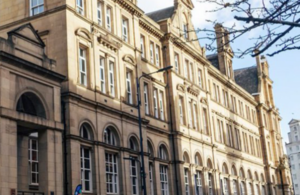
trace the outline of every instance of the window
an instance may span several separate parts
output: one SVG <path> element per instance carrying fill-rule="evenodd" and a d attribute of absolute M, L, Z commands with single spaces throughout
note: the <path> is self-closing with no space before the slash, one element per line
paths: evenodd
<path fill-rule="evenodd" d="M 150 195 L 154 195 L 154 189 L 153 174 L 153 167 L 152 163 L 149 163 L 149 173 L 150 187 Z"/>
<path fill-rule="evenodd" d="M 87 72 L 86 55 L 86 49 L 80 48 L 79 49 L 79 67 L 80 77 L 79 75 L 80 79 L 80 84 L 87 86 Z"/>
<path fill-rule="evenodd" d="M 203 123 L 204 133 L 208 135 L 209 134 L 208 125 L 207 116 L 207 112 L 206 108 L 203 108 Z"/>
<path fill-rule="evenodd" d="M 245 185 L 243 181 L 242 183 L 241 181 L 240 186 L 241 195 L 246 195 L 245 189 Z"/>
<path fill-rule="evenodd" d="M 142 58 L 145 58 L 145 37 L 142 35 L 141 34 L 140 40 L 141 50 L 141 54 Z"/>
<path fill-rule="evenodd" d="M 88 126 L 87 123 L 83 123 L 85 124 L 81 125 L 80 132 L 80 136 L 85 139 L 90 140 L 91 140 L 91 136 L 89 130 L 90 126 L 89 128 L 89 124 Z"/>
<path fill-rule="evenodd" d="M 104 142 L 107 144 L 115 146 L 117 145 L 117 142 L 116 137 L 114 133 L 110 128 L 106 128 L 104 131 Z"/>
<path fill-rule="evenodd" d="M 158 109 L 158 100 L 157 95 L 158 97 L 157 90 L 158 89 L 154 89 L 153 97 L 154 105 L 154 116 L 155 118 L 159 118 Z"/>
<path fill-rule="evenodd" d="M 91 153 L 90 149 L 83 147 L 81 147 L 81 156 L 80 154 L 81 160 L 81 178 L 82 190 L 85 192 L 91 192 L 92 190 L 92 181 L 91 164 Z"/>
<path fill-rule="evenodd" d="M 215 100 L 218 101 L 219 97 L 218 98 L 217 88 L 215 83 L 213 83 L 214 97 Z"/>
<path fill-rule="evenodd" d="M 109 153 L 105 153 L 106 171 L 106 181 L 107 193 L 116 194 L 118 193 L 118 170 L 117 159 L 117 155 L 115 154 Z"/>
<path fill-rule="evenodd" d="M 114 79 L 114 62 L 111 62 L 110 60 L 109 65 L 109 80 L 110 92 L 111 96 L 113 96 L 114 98 L 115 94 Z"/>
<path fill-rule="evenodd" d="M 107 7 L 106 12 L 106 26 L 107 30 L 111 32 L 112 31 L 111 18 L 111 8 Z"/>
<path fill-rule="evenodd" d="M 30 0 L 30 16 L 32 16 L 42 13 L 44 10 L 44 0 Z"/>
<path fill-rule="evenodd" d="M 163 120 L 164 120 L 164 111 L 163 96 L 163 92 L 160 91 L 159 94 L 159 101 L 160 115 L 160 119 Z"/>
<path fill-rule="evenodd" d="M 184 171 L 184 175 L 185 187 L 185 191 L 186 193 L 184 194 L 189 195 L 190 194 L 189 191 L 190 191 L 189 188 L 189 175 L 188 177 L 189 172 L 187 168 L 185 168 Z"/>
<path fill-rule="evenodd" d="M 189 63 L 186 59 L 184 66 L 184 76 L 187 80 L 188 78 L 188 65 Z"/>
<path fill-rule="evenodd" d="M 130 163 L 130 174 L 132 189 L 132 195 L 136 195 L 139 194 L 138 189 L 139 189 L 138 184 L 139 180 L 138 182 L 138 175 L 137 177 L 138 172 L 137 167 L 137 161 L 135 160 L 131 160 Z"/>
<path fill-rule="evenodd" d="M 145 110 L 145 114 L 149 115 L 149 107 L 148 92 L 148 84 L 146 83 L 144 83 L 144 98 Z"/>
<path fill-rule="evenodd" d="M 298 141 L 298 135 L 295 136 L 295 141 Z"/>
<path fill-rule="evenodd" d="M 159 46 L 156 45 L 155 50 L 156 65 L 157 66 L 159 67 L 160 65 L 160 50 Z"/>
<path fill-rule="evenodd" d="M 223 195 L 229 195 L 228 190 L 228 182 L 227 178 L 223 178 L 223 186 L 224 184 L 223 189 Z"/>
<path fill-rule="evenodd" d="M 29 167 L 30 173 L 30 184 L 33 185 L 38 185 L 39 183 L 39 170 L 38 149 L 38 140 L 33 138 L 29 138 L 29 145 L 28 150 L 29 154 L 28 157 L 30 168 Z"/>
<path fill-rule="evenodd" d="M 198 118 L 197 113 L 197 106 L 194 102 L 193 107 L 193 121 L 194 125 L 193 123 L 195 129 L 198 130 L 197 119 Z"/>
<path fill-rule="evenodd" d="M 266 195 L 265 192 L 265 186 L 263 184 L 261 187 L 261 195 Z"/>
<path fill-rule="evenodd" d="M 183 24 L 184 38 L 187 39 L 188 39 L 188 28 L 187 24 Z"/>
<path fill-rule="evenodd" d="M 130 149 L 134 151 L 138 151 L 138 143 L 136 139 L 137 138 L 131 137 L 129 141 L 129 145 Z"/>
<path fill-rule="evenodd" d="M 209 173 L 208 176 L 208 195 L 213 195 L 213 177 L 211 173 Z"/>
<path fill-rule="evenodd" d="M 106 91 L 105 82 L 106 84 L 105 79 L 105 59 L 102 57 L 100 57 L 100 89 L 102 93 L 105 93 Z"/>
<path fill-rule="evenodd" d="M 203 88 L 202 83 L 202 73 L 201 69 L 198 69 L 198 85 L 202 88 Z"/>
<path fill-rule="evenodd" d="M 76 0 L 76 9 L 79 14 L 84 15 L 84 0 Z"/>
<path fill-rule="evenodd" d="M 175 65 L 175 70 L 178 74 L 179 72 L 179 55 L 175 53 L 174 59 Z"/>
<path fill-rule="evenodd" d="M 183 98 L 181 97 L 179 97 L 179 108 L 180 122 L 181 125 L 184 125 L 184 120 L 183 105 Z"/>
<path fill-rule="evenodd" d="M 154 43 L 152 42 L 150 42 L 150 61 L 153 65 L 154 61 Z"/>
<path fill-rule="evenodd" d="M 122 40 L 126 42 L 128 42 L 128 20 L 124 18 L 122 20 Z"/>
<path fill-rule="evenodd" d="M 253 192 L 252 185 L 251 183 L 250 183 L 248 183 L 248 191 L 247 195 L 252 195 L 252 190 Z"/>
<path fill-rule="evenodd" d="M 196 195 L 203 195 L 202 180 L 202 175 L 200 171 L 196 171 L 195 179 L 196 189 Z"/>
<path fill-rule="evenodd" d="M 235 180 L 232 181 L 233 187 L 233 195 L 238 195 L 237 185 L 237 181 Z"/>
<path fill-rule="evenodd" d="M 221 103 L 219 102 L 221 102 L 220 99 L 220 93 L 219 86 L 217 86 L 216 94 L 217 98 L 217 100 L 216 98 L 217 102 Z"/>
<path fill-rule="evenodd" d="M 168 159 L 167 152 L 167 151 L 164 145 L 160 145 L 159 150 L 159 158 L 163 160 L 167 160 Z"/>
<path fill-rule="evenodd" d="M 169 195 L 168 184 L 168 167 L 164 165 L 160 165 L 160 173 L 161 189 L 161 194 L 164 195 Z"/>
<path fill-rule="evenodd" d="M 190 99 L 188 103 L 189 107 L 188 105 L 188 110 L 189 114 L 188 112 L 189 116 L 189 127 L 192 128 L 193 126 L 193 121 L 192 108 L 193 110 L 192 106 L 192 102 Z"/>
<path fill-rule="evenodd" d="M 289 150 L 292 151 L 292 147 L 289 147 Z"/>
<path fill-rule="evenodd" d="M 189 77 L 190 81 L 193 81 L 193 65 L 194 64 L 190 63 L 189 72 Z"/>
<path fill-rule="evenodd" d="M 126 89 L 127 95 L 127 103 L 132 104 L 133 104 L 132 89 L 132 81 L 131 83 L 132 77 L 132 72 L 127 70 L 126 75 L 126 85 L 127 91 Z"/>
<path fill-rule="evenodd" d="M 218 138 L 219 140 L 217 141 L 221 141 L 219 142 L 224 143 L 223 132 L 223 123 L 221 123 L 221 122 L 218 118 L 217 120 L 217 124 L 219 136 Z"/>
<path fill-rule="evenodd" d="M 99 2 L 98 1 L 97 8 L 97 13 L 98 25 L 102 26 L 102 4 Z"/>

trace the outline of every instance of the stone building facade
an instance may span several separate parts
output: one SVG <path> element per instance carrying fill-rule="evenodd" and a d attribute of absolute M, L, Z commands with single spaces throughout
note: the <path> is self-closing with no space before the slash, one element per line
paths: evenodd
<path fill-rule="evenodd" d="M 300 131 L 300 120 L 294 119 L 292 119 L 289 123 L 290 131 L 288 134 L 289 142 L 285 144 L 286 149 L 290 167 L 291 171 L 292 181 L 294 189 L 295 195 L 299 195 L 300 193 L 300 145 L 299 137 Z"/>
<path fill-rule="evenodd" d="M 135 0 L 0 0 L 0 36 L 3 43 L 0 47 L 0 52 L 10 54 L 12 61 L 0 56 L 1 74 L 1 126 L 3 130 L 0 135 L 1 141 L 1 171 L 0 184 L 1 194 L 8 194 L 15 190 L 21 194 L 27 191 L 54 195 L 71 194 L 79 183 L 83 185 L 83 194 L 141 194 L 139 167 L 140 151 L 137 105 L 136 77 L 156 71 L 169 65 L 174 66 L 171 71 L 156 73 L 141 79 L 142 129 L 144 140 L 147 193 L 153 195 L 247 194 L 252 195 L 281 194 L 283 188 L 287 195 L 292 191 L 289 170 L 282 149 L 279 113 L 274 104 L 268 61 L 262 56 L 256 58 L 256 66 L 233 71 L 232 60 L 233 55 L 230 46 L 221 45 L 229 38 L 224 36 L 224 29 L 219 24 L 215 27 L 218 38 L 219 50 L 217 54 L 206 56 L 205 49 L 201 47 L 193 30 L 191 10 L 195 7 L 190 0 L 174 0 L 174 6 L 146 14 L 138 7 Z M 29 64 L 33 71 L 29 71 L 20 59 Z M 15 36 L 30 42 L 26 43 L 15 38 Z M 136 158 L 136 160 L 127 160 L 123 158 Z M 19 70 L 21 77 L 16 76 Z"/>

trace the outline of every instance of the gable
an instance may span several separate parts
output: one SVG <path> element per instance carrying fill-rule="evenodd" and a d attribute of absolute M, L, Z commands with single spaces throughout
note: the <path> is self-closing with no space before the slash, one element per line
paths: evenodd
<path fill-rule="evenodd" d="M 300 121 L 295 119 L 292 119 L 288 124 L 290 125 L 295 123 L 299 123 Z"/>
<path fill-rule="evenodd" d="M 45 45 L 44 43 L 33 27 L 30 23 L 25 24 L 9 32 L 8 33 L 8 39 L 12 40 L 12 37 L 15 36 L 20 38 L 25 39 L 30 42 L 40 46 L 41 47 L 45 47 Z"/>

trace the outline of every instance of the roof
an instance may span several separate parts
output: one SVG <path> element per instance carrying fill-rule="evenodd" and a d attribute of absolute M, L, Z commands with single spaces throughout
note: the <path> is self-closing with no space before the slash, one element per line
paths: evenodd
<path fill-rule="evenodd" d="M 174 8 L 175 10 L 174 6 L 166 8 L 163 9 L 148 13 L 146 15 L 156 22 L 172 17 L 172 16 L 174 12 Z"/>
<path fill-rule="evenodd" d="M 251 94 L 257 93 L 258 91 L 258 75 L 257 66 L 253 66 L 249 67 L 240 69 L 234 70 L 235 82 L 248 92 Z"/>
<path fill-rule="evenodd" d="M 292 119 L 288 124 L 290 125 L 294 123 L 299 123 L 300 121 L 300 120 L 294 119 Z"/>
<path fill-rule="evenodd" d="M 213 66 L 217 68 L 218 69 L 220 69 L 219 66 L 218 54 L 211 54 L 206 56 L 207 60 L 209 60 Z"/>

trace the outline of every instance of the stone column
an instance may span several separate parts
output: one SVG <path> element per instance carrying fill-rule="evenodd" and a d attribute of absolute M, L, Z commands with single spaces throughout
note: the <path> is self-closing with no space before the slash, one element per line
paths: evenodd
<path fill-rule="evenodd" d="M 62 136 L 61 132 L 57 132 L 53 130 L 41 130 L 38 137 L 39 143 L 39 191 L 43 192 L 46 194 L 50 194 L 50 192 L 54 192 L 55 195 L 63 195 L 63 175 L 62 152 Z"/>
<path fill-rule="evenodd" d="M 30 177 L 29 164 L 28 159 L 29 161 L 28 151 L 29 137 L 25 135 L 18 135 L 17 138 L 17 149 L 18 157 L 17 161 L 18 179 L 18 190 L 24 191 L 28 191 L 28 187 L 30 183 Z"/>
<path fill-rule="evenodd" d="M 17 123 L 8 119 L 0 118 L 0 130 L 1 128 L 0 135 L 0 194 L 7 195 L 11 193 L 11 190 L 15 190 L 15 193 L 17 190 L 17 160 L 18 162 L 17 153 Z"/>

